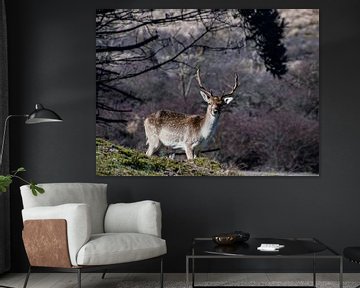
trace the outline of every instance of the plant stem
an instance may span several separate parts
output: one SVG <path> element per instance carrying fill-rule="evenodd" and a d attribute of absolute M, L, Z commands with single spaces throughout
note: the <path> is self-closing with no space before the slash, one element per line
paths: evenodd
<path fill-rule="evenodd" d="M 30 185 L 31 183 L 23 178 L 15 174 L 13 174 L 12 177 L 16 178 Z"/>

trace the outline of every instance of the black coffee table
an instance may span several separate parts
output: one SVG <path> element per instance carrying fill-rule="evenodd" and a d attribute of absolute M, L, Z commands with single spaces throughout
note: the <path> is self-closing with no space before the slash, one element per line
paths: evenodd
<path fill-rule="evenodd" d="M 195 238 L 192 245 L 191 254 L 186 256 L 186 287 L 189 287 L 189 272 L 191 267 L 192 281 L 191 287 L 205 287 L 203 286 L 195 285 L 195 260 L 206 259 L 232 259 L 230 258 L 249 259 L 313 259 L 313 285 L 309 286 L 292 286 L 295 287 L 316 287 L 316 260 L 323 259 L 334 259 L 339 261 L 339 287 L 343 288 L 343 260 L 342 255 L 338 254 L 337 252 L 315 238 L 288 238 L 284 239 L 272 238 L 251 238 L 247 241 L 248 242 L 225 246 L 220 246 L 216 244 L 209 238 Z M 263 252 L 256 249 L 263 243 L 283 244 L 285 247 L 276 252 Z M 234 286 L 237 287 L 248 287 L 246 286 Z"/>

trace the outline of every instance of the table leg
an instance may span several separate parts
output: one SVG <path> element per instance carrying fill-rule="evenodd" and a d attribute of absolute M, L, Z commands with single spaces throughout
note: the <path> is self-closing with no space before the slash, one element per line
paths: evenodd
<path fill-rule="evenodd" d="M 339 287 L 342 288 L 343 288 L 343 257 L 340 257 L 340 269 L 339 273 L 340 271 L 339 276 Z"/>
<path fill-rule="evenodd" d="M 313 286 L 316 287 L 316 257 L 314 253 L 313 260 Z"/>
<path fill-rule="evenodd" d="M 189 288 L 189 258 L 190 257 L 186 256 L 186 288 Z"/>
<path fill-rule="evenodd" d="M 195 258 L 192 258 L 192 287 L 194 288 L 195 286 Z"/>

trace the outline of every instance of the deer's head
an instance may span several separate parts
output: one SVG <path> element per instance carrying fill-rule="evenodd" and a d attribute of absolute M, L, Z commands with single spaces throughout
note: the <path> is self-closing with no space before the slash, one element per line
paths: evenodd
<path fill-rule="evenodd" d="M 200 78 L 200 69 L 197 69 L 196 79 L 200 87 L 200 93 L 204 100 L 208 105 L 208 109 L 213 117 L 217 117 L 220 113 L 223 106 L 228 104 L 234 99 L 233 94 L 238 87 L 238 77 L 236 73 L 235 76 L 235 83 L 232 89 L 229 93 L 224 93 L 223 92 L 221 96 L 213 95 L 213 94 L 212 90 L 209 90 L 204 87 Z"/>

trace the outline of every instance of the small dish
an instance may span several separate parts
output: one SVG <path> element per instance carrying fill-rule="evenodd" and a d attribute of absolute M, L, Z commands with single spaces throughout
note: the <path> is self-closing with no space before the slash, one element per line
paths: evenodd
<path fill-rule="evenodd" d="M 221 245 L 230 245 L 234 244 L 237 240 L 237 236 L 236 234 L 226 233 L 222 234 L 221 234 L 213 236 L 212 239 L 216 244 Z"/>

